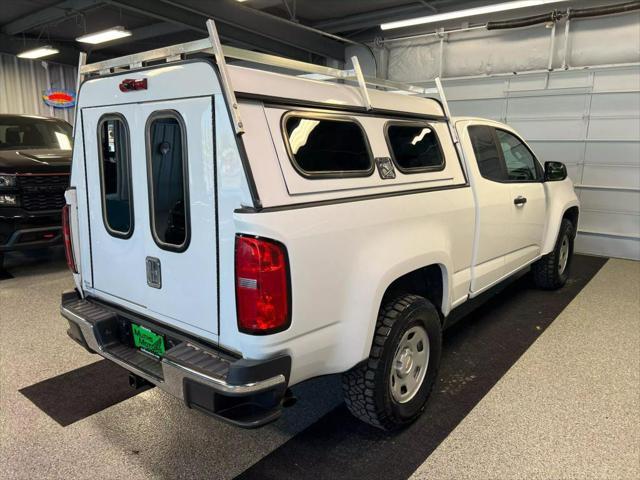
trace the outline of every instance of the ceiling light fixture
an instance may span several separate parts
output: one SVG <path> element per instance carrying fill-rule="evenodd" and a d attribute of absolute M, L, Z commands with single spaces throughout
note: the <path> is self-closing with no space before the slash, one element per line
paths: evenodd
<path fill-rule="evenodd" d="M 441 22 L 454 19 L 463 18 L 500 12 L 537 6 L 553 3 L 565 2 L 569 0 L 522 0 L 484 6 L 444 13 L 385 23 L 380 25 L 381 30 L 387 30 L 412 26 Z"/>
<path fill-rule="evenodd" d="M 84 35 L 76 38 L 76 41 L 83 43 L 96 44 L 102 43 L 125 37 L 131 36 L 133 34 L 130 31 L 126 30 L 121 26 L 118 26 L 97 32 Z"/>
<path fill-rule="evenodd" d="M 51 55 L 59 53 L 59 50 L 50 46 L 37 47 L 37 48 L 22 52 L 16 55 L 20 58 L 33 59 L 40 58 Z"/>

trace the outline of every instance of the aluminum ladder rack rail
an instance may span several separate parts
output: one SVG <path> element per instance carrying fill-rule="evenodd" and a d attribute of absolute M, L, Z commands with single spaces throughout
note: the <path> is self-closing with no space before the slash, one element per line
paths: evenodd
<path fill-rule="evenodd" d="M 437 88 L 429 88 L 376 78 L 364 76 L 357 57 L 350 58 L 354 68 L 344 70 L 290 59 L 274 55 L 261 53 L 229 46 L 221 45 L 215 22 L 210 18 L 206 23 L 209 34 L 208 38 L 188 42 L 124 56 L 96 63 L 86 64 L 86 54 L 81 53 L 78 69 L 78 86 L 85 78 L 90 77 L 135 70 L 154 63 L 179 61 L 189 55 L 201 53 L 213 55 L 219 67 L 222 79 L 224 95 L 232 108 L 236 133 L 243 134 L 243 125 L 238 115 L 237 104 L 224 57 L 248 62 L 253 64 L 270 66 L 304 73 L 302 77 L 333 81 L 351 81 L 356 83 L 360 90 L 364 108 L 370 111 L 373 107 L 367 91 L 368 87 L 386 90 L 390 92 L 408 95 L 427 96 L 438 95 L 443 100 L 442 92 Z M 445 114 L 448 108 L 444 106 Z"/>

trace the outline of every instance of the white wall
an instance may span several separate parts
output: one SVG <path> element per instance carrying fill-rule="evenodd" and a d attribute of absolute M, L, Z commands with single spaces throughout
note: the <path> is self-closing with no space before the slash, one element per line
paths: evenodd
<path fill-rule="evenodd" d="M 565 162 L 583 204 L 576 250 L 586 253 L 640 259 L 640 65 L 640 13 L 624 15 L 572 21 L 567 60 L 570 70 L 557 69 L 564 59 L 564 24 L 558 24 L 552 72 L 548 72 L 550 30 L 542 26 L 517 30 L 452 34 L 444 46 L 442 69 L 445 89 L 453 114 L 493 118 L 514 126 L 531 145 L 542 161 L 555 160 Z M 426 85 L 440 72 L 440 44 L 432 39 L 388 44 L 388 78 L 396 80 Z M 604 66 L 608 64 L 627 64 L 623 66 Z"/>
<path fill-rule="evenodd" d="M 75 91 L 76 68 L 43 61 L 20 59 L 12 55 L 0 54 L 0 113 L 12 113 L 31 114 L 62 118 L 73 124 L 74 109 L 60 109 L 47 106 L 42 99 L 43 92 L 51 88 L 57 88 Z"/>

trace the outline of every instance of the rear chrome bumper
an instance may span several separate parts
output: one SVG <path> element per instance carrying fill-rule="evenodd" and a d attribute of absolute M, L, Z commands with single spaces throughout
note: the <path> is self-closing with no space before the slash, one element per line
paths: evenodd
<path fill-rule="evenodd" d="M 122 341 L 123 334 L 130 328 L 131 319 L 134 323 L 149 325 L 149 319 L 136 318 L 131 315 L 124 315 L 104 304 L 87 299 L 80 299 L 76 292 L 67 292 L 62 295 L 61 313 L 69 322 L 68 336 L 91 352 L 96 353 L 184 401 L 186 405 L 245 428 L 259 427 L 277 419 L 281 412 L 281 400 L 286 392 L 291 364 L 289 356 L 282 356 L 262 361 L 258 361 L 235 358 L 213 348 L 182 337 L 178 333 L 170 332 L 174 346 L 166 351 L 162 359 L 143 353 Z M 150 325 L 156 331 L 165 331 L 162 326 Z"/>

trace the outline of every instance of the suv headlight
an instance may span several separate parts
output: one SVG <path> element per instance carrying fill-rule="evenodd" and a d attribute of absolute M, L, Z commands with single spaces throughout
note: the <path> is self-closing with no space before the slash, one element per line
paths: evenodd
<path fill-rule="evenodd" d="M 0 175 L 0 188 L 7 187 L 15 187 L 16 185 L 16 176 L 14 175 Z"/>
<path fill-rule="evenodd" d="M 18 199 L 17 195 L 11 194 L 0 194 L 0 206 L 18 206 Z"/>

